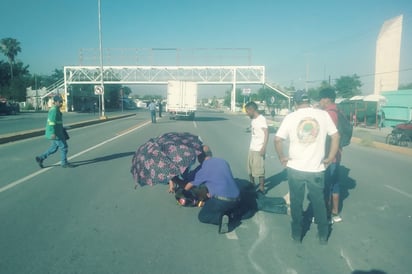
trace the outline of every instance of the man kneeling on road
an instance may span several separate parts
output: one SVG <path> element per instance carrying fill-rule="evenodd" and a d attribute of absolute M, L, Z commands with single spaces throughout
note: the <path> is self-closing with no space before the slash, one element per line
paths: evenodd
<path fill-rule="evenodd" d="M 239 204 L 239 199 L 240 191 L 234 179 L 229 164 L 224 159 L 212 157 L 212 152 L 208 146 L 203 146 L 203 150 L 205 154 L 205 159 L 200 170 L 196 173 L 194 181 L 186 184 L 185 190 L 189 190 L 194 186 L 205 184 L 209 192 L 208 195 L 209 199 L 205 203 L 199 213 L 198 217 L 200 222 L 214 224 L 219 226 L 219 233 L 225 233 L 229 232 L 229 222 L 233 220 L 229 217 L 233 211 Z"/>

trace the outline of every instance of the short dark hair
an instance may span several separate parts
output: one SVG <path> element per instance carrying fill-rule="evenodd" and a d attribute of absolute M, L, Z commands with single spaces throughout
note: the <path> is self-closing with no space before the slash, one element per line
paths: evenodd
<path fill-rule="evenodd" d="M 245 108 L 250 108 L 254 110 L 257 110 L 258 108 L 257 104 L 255 102 L 251 101 L 252 102 L 248 102 L 245 106 Z"/>
<path fill-rule="evenodd" d="M 336 98 L 336 94 L 334 89 L 330 87 L 328 87 L 321 90 L 320 89 L 319 95 L 319 99 L 328 98 L 332 101 L 334 102 Z"/>

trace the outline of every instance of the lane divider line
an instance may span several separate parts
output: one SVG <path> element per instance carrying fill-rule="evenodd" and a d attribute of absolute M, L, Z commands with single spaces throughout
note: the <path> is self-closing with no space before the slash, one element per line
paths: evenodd
<path fill-rule="evenodd" d="M 119 138 L 132 132 L 145 126 L 151 122 L 147 121 L 143 123 L 129 129 L 128 131 L 124 131 L 113 137 L 96 145 L 89 148 L 67 158 L 70 160 L 78 157 L 90 151 L 102 146 Z M 35 177 L 49 170 L 55 166 L 59 166 L 60 161 L 52 165 L 52 166 L 44 168 L 17 180 L 8 184 L 1 188 L 0 189 L 0 193 L 1 193 L 12 188 L 29 180 L 30 179 Z"/>
<path fill-rule="evenodd" d="M 386 187 L 405 196 L 409 198 L 412 198 L 412 194 L 410 194 L 406 192 L 401 190 L 389 185 L 383 185 Z"/>

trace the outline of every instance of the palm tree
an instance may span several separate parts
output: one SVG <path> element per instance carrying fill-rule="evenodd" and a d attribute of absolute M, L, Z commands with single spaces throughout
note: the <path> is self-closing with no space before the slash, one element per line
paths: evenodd
<path fill-rule="evenodd" d="M 13 65 L 15 62 L 15 58 L 19 52 L 21 52 L 20 42 L 13 38 L 2 38 L 0 42 L 0 50 L 8 59 L 8 60 L 10 67 L 11 79 L 13 79 Z"/>

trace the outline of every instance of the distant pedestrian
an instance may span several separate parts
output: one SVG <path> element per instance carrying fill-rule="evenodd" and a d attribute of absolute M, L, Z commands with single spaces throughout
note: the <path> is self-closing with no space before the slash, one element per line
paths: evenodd
<path fill-rule="evenodd" d="M 251 124 L 251 139 L 249 148 L 248 159 L 248 170 L 250 182 L 255 186 L 255 177 L 257 177 L 259 181 L 258 190 L 261 194 L 265 193 L 264 183 L 265 179 L 265 160 L 266 148 L 268 140 L 268 128 L 266 118 L 258 112 L 258 108 L 255 102 L 248 102 L 245 107 L 247 115 L 252 119 Z"/>
<path fill-rule="evenodd" d="M 53 99 L 53 105 L 49 111 L 48 116 L 45 133 L 46 138 L 51 140 L 51 145 L 48 150 L 39 156 L 36 156 L 35 159 L 39 166 L 43 169 L 43 161 L 50 155 L 55 153 L 59 148 L 61 153 L 61 165 L 63 168 L 72 167 L 74 166 L 67 161 L 68 146 L 67 143 L 67 136 L 63 127 L 63 116 L 60 110 L 63 103 L 62 99 L 59 95 L 55 95 Z"/>
<path fill-rule="evenodd" d="M 309 98 L 306 92 L 302 91 L 297 91 L 295 95 L 295 102 L 297 110 L 287 115 L 282 122 L 275 136 L 275 148 L 281 163 L 287 167 L 289 188 L 290 192 L 291 221 L 292 239 L 296 242 L 301 242 L 303 235 L 303 202 L 305 195 L 305 187 L 308 187 L 308 195 L 314 212 L 315 220 L 318 225 L 318 235 L 320 244 L 327 244 L 329 233 L 329 228 L 324 197 L 324 172 L 326 167 L 331 164 L 339 147 L 339 134 L 336 127 L 327 112 L 319 109 L 315 109 L 310 106 Z M 325 158 L 325 147 L 327 135 L 331 136 L 331 143 L 328 156 Z M 284 155 L 283 146 L 286 139 L 289 139 L 289 150 L 288 155 Z"/>
<path fill-rule="evenodd" d="M 381 107 L 378 113 L 378 118 L 379 123 L 378 125 L 380 131 L 383 126 L 384 128 L 385 117 L 385 113 Z"/>
<path fill-rule="evenodd" d="M 159 113 L 159 117 L 162 117 L 162 113 L 163 109 L 162 101 L 160 99 L 158 105 L 159 111 L 158 109 Z"/>
<path fill-rule="evenodd" d="M 154 100 L 152 100 L 149 105 L 148 107 L 151 115 L 151 119 L 152 123 L 156 123 L 156 105 Z"/>

